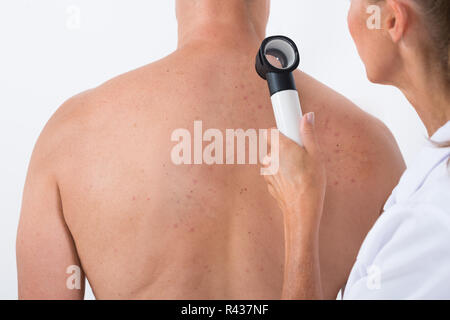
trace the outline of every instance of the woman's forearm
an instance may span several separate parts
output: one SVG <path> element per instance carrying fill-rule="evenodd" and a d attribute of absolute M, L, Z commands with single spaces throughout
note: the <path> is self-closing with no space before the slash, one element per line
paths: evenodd
<path fill-rule="evenodd" d="M 268 185 L 268 190 L 277 202 L 283 213 L 285 230 L 285 269 L 282 299 L 323 299 L 321 280 L 319 254 L 319 232 L 327 184 L 326 171 L 323 161 L 321 152 L 315 132 L 315 118 L 313 113 L 308 113 L 301 119 L 301 136 L 304 147 L 298 146 L 295 142 L 280 134 L 279 145 L 280 156 L 279 169 L 272 175 L 268 175 L 264 177 Z M 264 166 L 271 165 L 269 160 Z"/>
<path fill-rule="evenodd" d="M 310 300 L 323 299 L 321 280 L 319 254 L 319 232 L 318 227 L 305 225 L 299 218 L 299 214 L 289 214 L 285 216 L 285 269 L 282 299 L 291 300 Z"/>

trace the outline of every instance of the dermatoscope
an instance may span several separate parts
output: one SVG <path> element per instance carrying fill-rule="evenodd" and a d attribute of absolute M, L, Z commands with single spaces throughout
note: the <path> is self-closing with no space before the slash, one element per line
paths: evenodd
<path fill-rule="evenodd" d="M 290 39 L 284 36 L 274 36 L 266 38 L 263 42 L 256 58 L 256 70 L 260 77 L 268 82 L 269 89 L 277 127 L 280 132 L 301 146 L 302 145 L 299 128 L 302 113 L 299 96 L 296 87 L 293 73 L 299 65 L 300 59 L 298 49 L 295 43 Z"/>

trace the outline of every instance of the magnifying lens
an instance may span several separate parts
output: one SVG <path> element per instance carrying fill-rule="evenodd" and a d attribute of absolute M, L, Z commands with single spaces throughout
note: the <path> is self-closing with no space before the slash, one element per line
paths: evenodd
<path fill-rule="evenodd" d="M 299 53 L 296 44 L 290 39 L 284 36 L 272 36 L 264 40 L 256 58 L 256 70 L 260 77 L 267 80 L 271 97 L 274 113 L 278 130 L 283 134 L 300 145 L 302 145 L 299 129 L 300 122 L 302 115 L 300 102 L 294 79 L 293 73 L 298 67 L 300 62 Z"/>

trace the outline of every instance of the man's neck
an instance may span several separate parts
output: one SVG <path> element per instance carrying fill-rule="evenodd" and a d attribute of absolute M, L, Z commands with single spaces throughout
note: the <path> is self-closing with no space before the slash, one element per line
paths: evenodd
<path fill-rule="evenodd" d="M 182 4 L 183 8 L 179 8 L 177 15 L 179 24 L 178 31 L 178 48 L 181 48 L 188 44 L 200 42 L 206 42 L 210 45 L 214 45 L 230 47 L 245 47 L 249 46 L 254 47 L 260 44 L 265 35 L 265 30 L 266 22 L 255 17 L 255 13 L 250 11 L 246 2 L 241 0 L 237 1 L 232 0 L 230 1 L 212 1 L 198 2 L 198 4 L 189 6 Z"/>

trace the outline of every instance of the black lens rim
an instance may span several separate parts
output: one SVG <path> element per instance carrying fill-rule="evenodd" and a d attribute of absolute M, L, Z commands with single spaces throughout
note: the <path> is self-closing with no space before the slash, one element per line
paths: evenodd
<path fill-rule="evenodd" d="M 272 36 L 265 39 L 262 43 L 258 53 L 256 59 L 255 67 L 258 74 L 265 80 L 267 80 L 267 73 L 291 73 L 297 69 L 300 63 L 300 57 L 299 53 L 298 48 L 294 41 L 289 38 L 285 36 L 279 35 L 275 35 L 277 36 Z M 293 64 L 288 68 L 281 69 L 274 66 L 267 60 L 266 55 L 266 47 L 272 40 L 281 40 L 287 42 L 294 49 L 295 55 L 295 59 Z"/>

